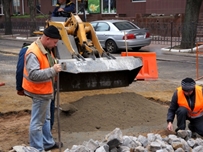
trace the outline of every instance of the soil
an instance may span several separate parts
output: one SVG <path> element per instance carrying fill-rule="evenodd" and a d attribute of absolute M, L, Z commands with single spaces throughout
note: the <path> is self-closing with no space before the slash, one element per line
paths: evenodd
<path fill-rule="evenodd" d="M 128 87 L 122 88 L 108 89 L 88 91 L 80 91 L 76 92 L 60 93 L 60 113 L 60 120 L 61 138 L 64 144 L 63 150 L 70 148 L 74 145 L 78 145 L 90 139 L 103 141 L 105 135 L 112 131 L 116 128 L 120 128 L 125 135 L 132 135 L 136 136 L 140 134 L 146 135 L 148 133 L 152 132 L 160 134 L 164 136 L 170 133 L 166 129 L 166 115 L 168 106 L 175 84 L 171 83 L 169 84 L 165 81 L 159 80 L 157 81 L 141 81 L 133 82 L 133 84 Z M 10 150 L 13 146 L 25 144 L 25 145 L 29 145 L 28 134 L 30 115 L 31 101 L 29 98 L 16 95 L 15 87 L 12 81 L 8 81 L 8 77 L 4 78 L 5 85 L 0 87 L 0 101 L 1 105 L 0 110 L 1 110 L 0 121 L 0 151 L 5 152 Z M 58 140 L 58 129 L 57 112 L 56 110 L 55 123 L 52 132 L 55 139 Z M 166 85 L 168 86 L 166 90 Z"/>

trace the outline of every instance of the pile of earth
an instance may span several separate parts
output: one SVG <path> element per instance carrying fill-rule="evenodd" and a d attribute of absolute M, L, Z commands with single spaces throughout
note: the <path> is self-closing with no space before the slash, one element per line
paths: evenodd
<path fill-rule="evenodd" d="M 106 134 L 110 132 L 116 128 L 120 128 L 125 135 L 136 136 L 140 134 L 145 135 L 150 132 L 157 133 L 164 135 L 169 133 L 165 130 L 166 126 L 166 115 L 168 107 L 147 99 L 140 95 L 133 92 L 121 92 L 123 93 L 105 94 L 101 94 L 89 96 L 85 96 L 77 101 L 65 104 L 64 101 L 64 97 L 62 98 L 63 102 L 61 105 L 62 111 L 60 111 L 60 121 L 61 137 L 64 144 L 63 149 L 70 148 L 74 145 L 82 144 L 84 141 L 88 141 L 90 139 L 99 140 L 103 140 Z M 0 133 L 0 138 L 1 146 L 2 151 L 8 151 L 12 146 L 24 144 L 29 145 L 28 138 L 28 132 L 30 116 L 30 112 L 31 111 L 27 110 L 16 113 L 5 114 L 0 117 L 1 126 Z M 58 139 L 58 129 L 57 112 L 56 112 L 54 128 L 52 131 L 56 141 Z"/>

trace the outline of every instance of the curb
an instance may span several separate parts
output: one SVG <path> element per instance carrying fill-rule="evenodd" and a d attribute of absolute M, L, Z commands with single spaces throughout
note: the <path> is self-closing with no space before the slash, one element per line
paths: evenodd
<path fill-rule="evenodd" d="M 22 37 L 17 37 L 13 38 L 5 37 L 0 37 L 0 39 L 7 40 L 20 41 L 27 42 L 31 42 L 37 39 L 39 37 L 28 37 L 30 38 Z"/>
<path fill-rule="evenodd" d="M 198 47 L 195 47 L 191 49 L 170 49 L 168 46 L 167 48 L 163 48 L 160 50 L 165 51 L 179 53 L 195 53 L 197 48 Z M 203 48 L 203 45 L 200 45 L 198 48 L 198 49 Z"/>
<path fill-rule="evenodd" d="M 0 50 L 0 53 L 8 54 L 19 55 L 19 51 L 17 54 L 16 52 L 18 51 L 12 52 L 8 51 L 4 51 Z M 20 49 L 19 50 L 20 52 Z"/>

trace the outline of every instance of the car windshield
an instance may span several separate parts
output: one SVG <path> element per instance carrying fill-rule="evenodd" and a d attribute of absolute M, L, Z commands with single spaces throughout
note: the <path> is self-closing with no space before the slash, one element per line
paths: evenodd
<path fill-rule="evenodd" d="M 118 29 L 122 31 L 123 30 L 137 29 L 138 29 L 138 27 L 129 22 L 116 22 L 114 23 L 113 23 Z"/>

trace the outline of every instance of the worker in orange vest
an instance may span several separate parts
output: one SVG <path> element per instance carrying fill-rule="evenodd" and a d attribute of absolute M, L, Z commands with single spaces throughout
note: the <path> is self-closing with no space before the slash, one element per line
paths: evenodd
<path fill-rule="evenodd" d="M 50 105 L 51 101 L 54 97 L 54 85 L 55 77 L 61 70 L 61 65 L 54 62 L 56 61 L 52 53 L 52 49 L 56 46 L 58 41 L 61 37 L 59 31 L 55 26 L 51 25 L 45 29 L 43 35 L 31 44 L 26 52 L 25 57 L 23 76 L 23 82 L 22 86 L 24 90 L 25 95 L 32 98 L 32 107 L 30 124 L 29 135 L 30 142 L 30 146 L 35 148 L 41 152 L 50 150 L 56 148 L 62 147 L 62 143 L 58 143 L 54 141 L 51 131 L 50 126 Z"/>
<path fill-rule="evenodd" d="M 201 86 L 196 85 L 196 82 L 191 78 L 186 78 L 181 81 L 181 86 L 177 88 L 173 95 L 167 115 L 167 124 L 168 122 L 167 128 L 168 130 L 173 131 L 173 123 L 175 115 L 177 116 L 177 128 L 175 131 L 181 130 L 185 130 L 186 126 L 186 120 L 189 120 L 190 124 L 189 122 L 188 128 L 194 133 L 195 132 L 200 135 L 203 136 L 203 90 Z"/>

